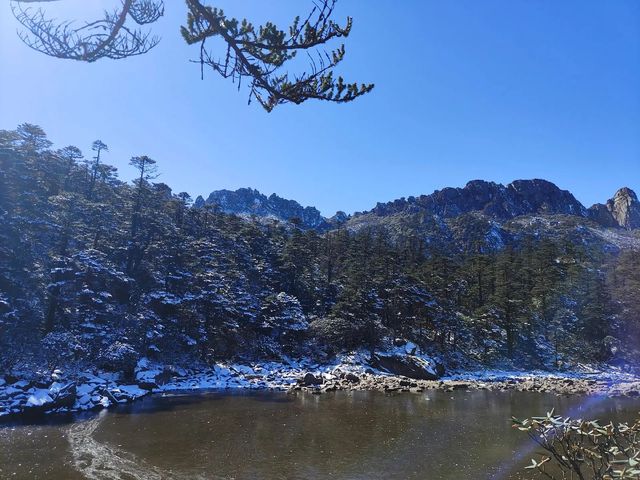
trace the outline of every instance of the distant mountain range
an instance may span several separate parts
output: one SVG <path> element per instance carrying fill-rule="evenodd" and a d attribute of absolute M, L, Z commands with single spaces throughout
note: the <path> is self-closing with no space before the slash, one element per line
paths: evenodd
<path fill-rule="evenodd" d="M 416 215 L 442 221 L 468 214 L 480 215 L 486 219 L 501 222 L 532 215 L 566 215 L 585 219 L 607 228 L 635 229 L 640 228 L 640 203 L 635 192 L 627 187 L 619 189 L 612 198 L 603 203 L 586 208 L 569 192 L 546 180 L 534 179 L 530 180 L 518 180 L 506 185 L 480 180 L 470 181 L 464 188 L 445 188 L 426 195 L 398 199 L 387 203 L 379 203 L 370 211 L 348 215 L 341 211 L 327 219 L 314 207 L 304 207 L 294 200 L 283 199 L 275 194 L 267 196 L 254 189 L 244 188 L 235 191 L 221 190 L 212 192 L 206 200 L 200 196 L 195 200 L 195 206 L 200 208 L 208 205 L 230 214 L 260 217 L 288 222 L 292 221 L 304 228 L 322 231 L 345 225 L 352 228 L 359 228 L 364 224 L 378 224 L 383 219 Z"/>

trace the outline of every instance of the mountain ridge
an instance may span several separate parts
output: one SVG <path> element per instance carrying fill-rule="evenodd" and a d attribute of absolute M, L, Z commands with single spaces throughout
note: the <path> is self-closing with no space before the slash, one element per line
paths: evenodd
<path fill-rule="evenodd" d="M 341 211 L 332 217 L 325 217 L 313 206 L 303 206 L 295 200 L 281 198 L 275 192 L 268 197 L 255 189 L 245 188 L 213 191 L 206 200 L 200 195 L 193 204 L 197 209 L 211 204 L 225 213 L 243 216 L 254 216 L 295 223 L 302 228 L 323 231 L 338 227 L 352 220 L 368 216 L 385 217 L 403 214 L 415 214 L 420 213 L 443 219 L 452 219 L 468 213 L 478 213 L 496 221 L 506 221 L 525 215 L 569 215 L 590 220 L 605 228 L 620 228 L 630 230 L 640 228 L 640 203 L 635 192 L 628 187 L 623 187 L 604 203 L 597 203 L 587 209 L 570 191 L 561 189 L 552 182 L 542 179 L 518 179 L 506 185 L 484 180 L 471 180 L 463 187 L 446 187 L 429 194 L 405 197 L 386 202 L 379 202 L 370 210 L 349 215 Z"/>
<path fill-rule="evenodd" d="M 202 196 L 198 196 L 193 204 L 197 209 L 209 205 L 218 208 L 221 212 L 243 216 L 253 216 L 271 218 L 276 220 L 289 222 L 293 220 L 303 228 L 324 231 L 347 216 L 344 212 L 337 212 L 335 216 L 330 218 L 322 216 L 319 210 L 311 206 L 303 207 L 298 201 L 283 198 L 274 193 L 267 197 L 256 189 L 246 187 L 234 191 L 225 189 L 211 192 L 206 201 Z"/>

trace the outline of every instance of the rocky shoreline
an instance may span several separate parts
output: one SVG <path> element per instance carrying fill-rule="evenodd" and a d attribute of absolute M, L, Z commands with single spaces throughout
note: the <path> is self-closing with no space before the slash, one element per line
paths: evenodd
<path fill-rule="evenodd" d="M 442 367 L 428 358 L 408 355 L 377 358 L 375 362 L 368 362 L 363 355 L 354 354 L 341 357 L 332 364 L 320 365 L 307 361 L 297 362 L 238 364 L 217 364 L 211 367 L 187 369 L 153 363 L 145 359 L 139 362 L 133 376 L 97 371 L 81 371 L 65 372 L 58 368 L 48 378 L 27 379 L 10 375 L 0 376 L 0 418 L 93 410 L 131 402 L 148 395 L 182 391 L 192 392 L 235 389 L 280 391 L 289 393 L 306 392 L 313 394 L 349 390 L 413 393 L 435 390 L 453 391 L 458 390 L 522 391 L 548 393 L 563 395 L 594 395 L 640 397 L 640 378 L 616 370 L 602 371 L 552 372 L 485 371 L 448 373 L 445 377 Z"/>
<path fill-rule="evenodd" d="M 617 381 L 598 380 L 571 375 L 566 377 L 556 376 L 538 375 L 534 372 L 530 373 L 524 373 L 518 374 L 509 374 L 508 378 L 495 379 L 471 379 L 443 378 L 439 380 L 419 380 L 398 376 L 363 375 L 355 381 L 347 375 L 337 379 L 328 380 L 319 385 L 310 385 L 303 380 L 289 391 L 308 391 L 314 393 L 322 393 L 343 390 L 361 390 L 391 392 L 404 392 L 419 393 L 429 390 L 438 390 L 449 391 L 460 390 L 517 391 L 547 393 L 562 395 L 602 395 L 612 397 L 622 396 L 633 397 L 640 397 L 640 379 L 628 379 Z"/>

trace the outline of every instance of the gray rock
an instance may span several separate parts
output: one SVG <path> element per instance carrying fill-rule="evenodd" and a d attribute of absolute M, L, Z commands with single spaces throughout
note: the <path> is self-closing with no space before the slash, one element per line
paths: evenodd
<path fill-rule="evenodd" d="M 21 412 L 25 415 L 36 415 L 59 409 L 69 409 L 74 406 L 76 399 L 76 386 L 74 383 L 70 383 L 61 388 L 59 391 L 50 393 L 51 401 L 44 403 L 41 405 L 24 405 Z"/>
<path fill-rule="evenodd" d="M 401 356 L 391 355 L 389 356 L 378 354 L 373 356 L 372 362 L 372 366 L 392 374 L 420 380 L 435 380 L 439 378 L 438 373 L 433 369 L 423 360 L 417 357 L 409 356 Z"/>
<path fill-rule="evenodd" d="M 320 376 L 316 377 L 315 375 L 311 373 L 306 373 L 302 380 L 303 385 L 307 386 L 311 386 L 320 385 L 324 382 L 323 378 Z"/>
<path fill-rule="evenodd" d="M 144 390 L 152 391 L 160 386 L 154 382 L 143 381 L 138 383 L 138 387 Z"/>
<path fill-rule="evenodd" d="M 635 192 L 627 187 L 623 187 L 616 192 L 613 198 L 609 199 L 605 204 L 596 204 L 589 208 L 589 217 L 601 225 L 607 227 L 619 227 L 627 229 L 633 229 L 640 228 L 640 203 Z"/>
<path fill-rule="evenodd" d="M 347 382 L 352 383 L 360 383 L 360 378 L 356 375 L 353 373 L 349 372 L 344 377 Z"/>
<path fill-rule="evenodd" d="M 629 229 L 640 228 L 640 203 L 635 192 L 630 189 L 625 187 L 617 191 L 613 198 L 607 202 L 607 207 L 618 224 L 621 227 Z"/>

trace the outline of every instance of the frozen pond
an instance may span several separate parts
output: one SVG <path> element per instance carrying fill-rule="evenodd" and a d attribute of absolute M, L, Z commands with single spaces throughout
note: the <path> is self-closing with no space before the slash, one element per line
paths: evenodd
<path fill-rule="evenodd" d="M 558 397 L 554 395 L 522 392 L 457 391 L 453 392 L 429 391 L 421 394 L 387 394 L 375 392 L 337 392 L 320 395 L 272 393 L 219 393 L 148 397 L 134 404 L 83 416 L 49 417 L 40 423 L 0 424 L 0 478 L 61 480 L 90 479 L 111 480 L 288 479 L 496 479 L 517 478 L 523 463 L 528 463 L 530 448 L 525 435 L 512 429 L 510 418 L 542 414 L 554 407 L 559 414 L 602 419 L 631 420 L 640 410 L 640 401 L 599 397 Z"/>

